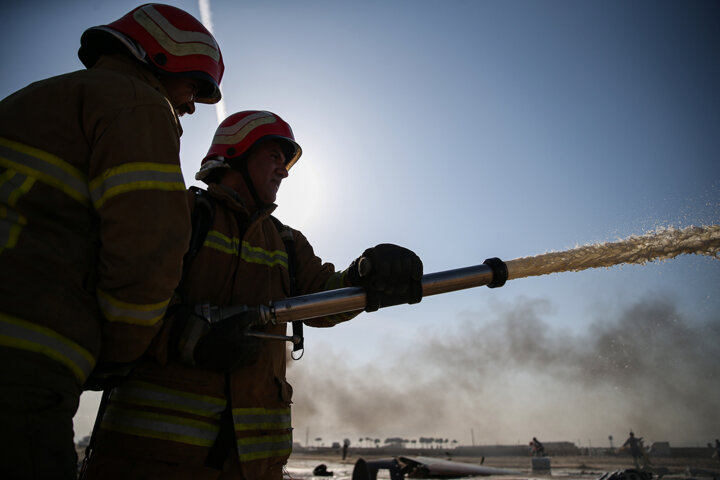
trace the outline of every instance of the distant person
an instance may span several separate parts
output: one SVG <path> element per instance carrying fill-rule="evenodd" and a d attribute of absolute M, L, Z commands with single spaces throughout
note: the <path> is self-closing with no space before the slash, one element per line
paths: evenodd
<path fill-rule="evenodd" d="M 534 436 L 532 440 L 530 443 L 532 456 L 540 457 L 544 457 L 545 455 L 545 450 L 543 444 L 535 437 Z"/>
<path fill-rule="evenodd" d="M 350 440 L 349 439 L 345 439 L 343 443 L 342 452 L 342 459 L 345 460 L 347 456 L 348 450 L 350 444 Z"/>
<path fill-rule="evenodd" d="M 182 262 L 190 234 L 190 220 L 179 156 L 181 128 L 178 116 L 195 112 L 195 103 L 217 103 L 220 98 L 219 84 L 225 67 L 215 38 L 189 13 L 169 5 L 145 4 L 110 24 L 88 28 L 81 36 L 78 55 L 86 69 L 37 81 L 0 100 L 0 333 L 0 477 L 10 479 L 75 479 L 77 466 L 72 424 L 83 388 L 93 370 L 134 361 L 143 354 L 162 325 L 164 313 L 182 273 Z M 56 41 L 49 32 L 58 25 L 36 25 L 43 43 Z M 25 55 L 28 63 L 46 63 L 49 59 Z M 28 53 L 27 46 L 10 46 Z M 61 24 L 68 19 L 57 17 L 54 23 Z"/>
<path fill-rule="evenodd" d="M 161 361 L 149 360 L 137 366 L 126 382 L 114 388 L 98 432 L 96 450 L 88 465 L 88 478 L 104 480 L 146 478 L 184 478 L 262 480 L 282 480 L 284 467 L 292 449 L 291 409 L 293 389 L 286 379 L 287 350 L 286 324 L 262 324 L 255 308 L 212 323 L 195 313 L 194 306 L 205 302 L 218 306 L 258 306 L 289 297 L 349 286 L 364 287 L 367 297 L 366 312 L 386 306 L 419 302 L 422 297 L 422 262 L 416 254 L 405 248 L 385 243 L 368 249 L 346 269 L 339 271 L 318 257 L 305 236 L 271 216 L 279 188 L 302 153 L 289 124 L 273 112 L 245 111 L 228 116 L 219 126 L 196 178 L 208 184 L 207 190 L 191 189 L 186 193 L 194 216 L 193 239 L 174 311 L 168 318 L 166 357 Z M 359 310 L 305 321 L 309 326 L 330 327 L 359 315 Z M 302 323 L 297 321 L 292 330 L 299 337 Z"/>
<path fill-rule="evenodd" d="M 720 460 L 720 439 L 715 439 L 715 444 L 714 449 L 713 458 L 716 458 L 719 462 Z"/>
<path fill-rule="evenodd" d="M 641 439 L 635 438 L 634 432 L 630 431 L 628 439 L 624 443 L 619 450 L 629 450 L 634 462 L 635 468 L 640 468 L 639 461 L 643 454 L 642 443 Z"/>

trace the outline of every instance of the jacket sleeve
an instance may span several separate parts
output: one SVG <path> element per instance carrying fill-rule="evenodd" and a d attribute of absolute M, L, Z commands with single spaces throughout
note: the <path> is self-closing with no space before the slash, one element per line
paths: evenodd
<path fill-rule="evenodd" d="M 294 239 L 297 267 L 297 285 L 299 294 L 306 294 L 345 287 L 349 286 L 345 271 L 336 272 L 333 263 L 323 263 L 321 259 L 315 255 L 312 247 L 305 236 L 297 230 L 292 230 Z M 357 316 L 362 310 L 306 320 L 304 323 L 314 327 L 330 327 L 349 320 Z"/>
<path fill-rule="evenodd" d="M 142 355 L 161 326 L 164 313 L 181 276 L 183 256 L 187 247 L 190 233 L 190 221 L 179 157 L 179 132 L 174 114 L 168 104 L 148 103 L 121 110 L 97 125 L 90 166 L 89 187 L 93 204 L 99 218 L 100 243 L 98 263 L 97 299 L 103 315 L 101 362 L 130 362 Z"/>

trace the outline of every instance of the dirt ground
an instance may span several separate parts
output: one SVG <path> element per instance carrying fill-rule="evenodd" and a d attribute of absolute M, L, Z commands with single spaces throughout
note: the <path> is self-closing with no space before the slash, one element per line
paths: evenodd
<path fill-rule="evenodd" d="M 533 472 L 530 456 L 490 456 L 483 460 L 479 457 L 452 457 L 453 461 L 474 464 L 481 464 L 487 466 L 519 471 L 527 474 L 522 478 L 547 479 L 579 480 L 596 479 L 608 472 L 634 468 L 632 458 L 628 456 L 550 456 L 551 472 Z M 662 477 L 666 480 L 685 480 L 694 479 L 701 480 L 720 479 L 720 463 L 717 459 L 692 457 L 652 457 L 650 469 L 656 479 Z M 303 467 L 310 472 L 316 464 L 324 463 L 333 468 L 343 467 L 347 475 L 335 475 L 336 479 L 350 478 L 354 464 L 360 458 L 367 460 L 392 457 L 392 454 L 370 455 L 358 455 L 351 449 L 346 459 L 342 460 L 341 455 L 334 453 L 306 451 L 295 451 L 289 459 L 288 466 Z M 302 479 L 315 479 L 311 474 L 293 476 Z M 79 459 L 84 458 L 84 448 L 77 447 Z M 492 477 L 496 479 L 504 477 Z"/>
<path fill-rule="evenodd" d="M 527 456 L 496 456 L 485 458 L 481 465 L 521 471 L 534 478 L 598 478 L 607 472 L 634 468 L 632 458 L 628 456 L 550 456 L 551 472 L 533 472 L 531 458 Z M 655 476 L 667 479 L 720 479 L 720 463 L 717 459 L 688 457 L 652 457 L 649 469 Z M 351 449 L 345 461 L 338 455 L 320 454 L 310 451 L 294 452 L 290 458 L 289 465 L 296 463 L 329 463 L 344 465 L 350 470 L 360 456 L 354 455 Z M 453 461 L 475 464 L 480 464 L 482 459 L 478 457 L 452 457 Z M 393 455 L 380 455 L 376 456 L 364 455 L 365 460 L 376 458 L 387 458 Z"/>

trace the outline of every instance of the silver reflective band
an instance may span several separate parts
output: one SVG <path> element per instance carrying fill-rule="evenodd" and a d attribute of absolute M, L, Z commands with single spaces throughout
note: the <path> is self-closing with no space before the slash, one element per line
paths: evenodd
<path fill-rule="evenodd" d="M 137 381 L 129 381 L 115 389 L 113 393 L 113 400 L 134 405 L 151 406 L 165 408 L 207 417 L 211 419 L 218 419 L 226 404 L 225 399 L 212 397 L 175 390 L 145 382 Z"/>
<path fill-rule="evenodd" d="M 108 199 L 120 194 L 140 190 L 152 190 L 185 191 L 184 180 L 179 166 L 166 164 L 142 162 L 124 164 L 107 170 L 90 182 L 90 193 L 94 206 L 99 209 Z"/>
<path fill-rule="evenodd" d="M 62 191 L 74 199 L 84 204 L 89 204 L 90 197 L 86 178 L 78 169 L 58 157 L 38 149 L 0 137 L 0 165 L 10 168 Z"/>
<path fill-rule="evenodd" d="M 84 382 L 94 367 L 95 359 L 89 352 L 75 342 L 66 338 L 49 328 L 19 319 L 6 314 L 0 313 L 0 345 L 24 350 L 42 354 L 68 367 L 80 381 Z"/>
<path fill-rule="evenodd" d="M 292 434 L 283 434 L 281 435 L 246 438 L 241 438 L 237 439 L 238 447 L 238 454 L 240 461 L 244 461 L 288 455 L 292 449 Z"/>
<path fill-rule="evenodd" d="M 278 250 L 270 252 L 260 247 L 254 247 L 244 240 L 242 244 L 241 258 L 249 263 L 253 263 L 264 264 L 270 266 L 280 265 L 287 269 L 288 267 L 288 256 L 286 252 Z"/>
<path fill-rule="evenodd" d="M 199 421 L 186 419 L 165 415 L 130 410 L 126 410 L 111 406 L 103 417 L 101 427 L 105 429 L 135 435 L 168 440 L 200 446 L 211 446 L 219 430 L 218 426 Z"/>
<path fill-rule="evenodd" d="M 147 305 L 143 304 L 133 304 L 120 301 L 99 289 L 97 289 L 97 299 L 103 313 L 107 320 L 111 322 L 125 323 L 146 326 L 152 326 L 158 323 L 162 318 L 169 302 L 169 300 Z"/>

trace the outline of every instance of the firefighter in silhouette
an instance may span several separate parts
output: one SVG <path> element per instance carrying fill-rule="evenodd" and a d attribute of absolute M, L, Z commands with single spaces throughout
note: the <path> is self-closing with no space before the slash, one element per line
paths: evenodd
<path fill-rule="evenodd" d="M 114 390 L 98 434 L 96 450 L 87 470 L 93 479 L 142 478 L 150 472 L 157 478 L 203 478 L 280 480 L 292 447 L 290 412 L 292 389 L 286 380 L 287 343 L 278 337 L 286 335 L 286 324 L 259 325 L 257 311 L 250 310 L 212 324 L 194 314 L 192 306 L 205 301 L 215 305 L 266 305 L 273 300 L 347 286 L 363 287 L 367 294 L 366 312 L 397 304 L 419 302 L 422 296 L 422 262 L 411 250 L 386 243 L 366 250 L 342 272 L 317 257 L 305 235 L 272 217 L 278 190 L 302 154 L 289 125 L 278 115 L 265 111 L 244 111 L 229 116 L 219 127 L 196 178 L 208 184 L 207 190 L 190 190 L 187 197 L 194 216 L 193 238 L 176 309 L 167 326 L 167 352 L 137 367 L 128 380 Z M 307 320 L 310 326 L 330 327 L 355 317 L 360 311 Z M 360 271 L 361 258 L 366 259 L 364 270 Z"/>
<path fill-rule="evenodd" d="M 630 431 L 629 436 L 622 446 L 620 450 L 629 450 L 630 454 L 632 457 L 635 468 L 639 468 L 640 464 L 639 459 L 643 457 L 642 439 L 635 437 L 634 431 Z"/>
<path fill-rule="evenodd" d="M 220 100 L 219 86 L 224 68 L 221 53 L 212 35 L 189 13 L 168 5 L 146 4 L 109 24 L 90 28 L 82 34 L 78 56 L 87 69 L 34 82 L 0 101 L 0 330 L 0 426 L 0 477 L 17 479 L 34 478 L 70 479 L 76 477 L 77 461 L 73 439 L 73 420 L 82 390 L 99 384 L 87 380 L 141 357 L 163 324 L 163 316 L 182 272 L 182 262 L 190 232 L 190 219 L 184 195 L 185 187 L 179 161 L 180 115 L 194 113 L 196 103 L 214 103 Z"/>

